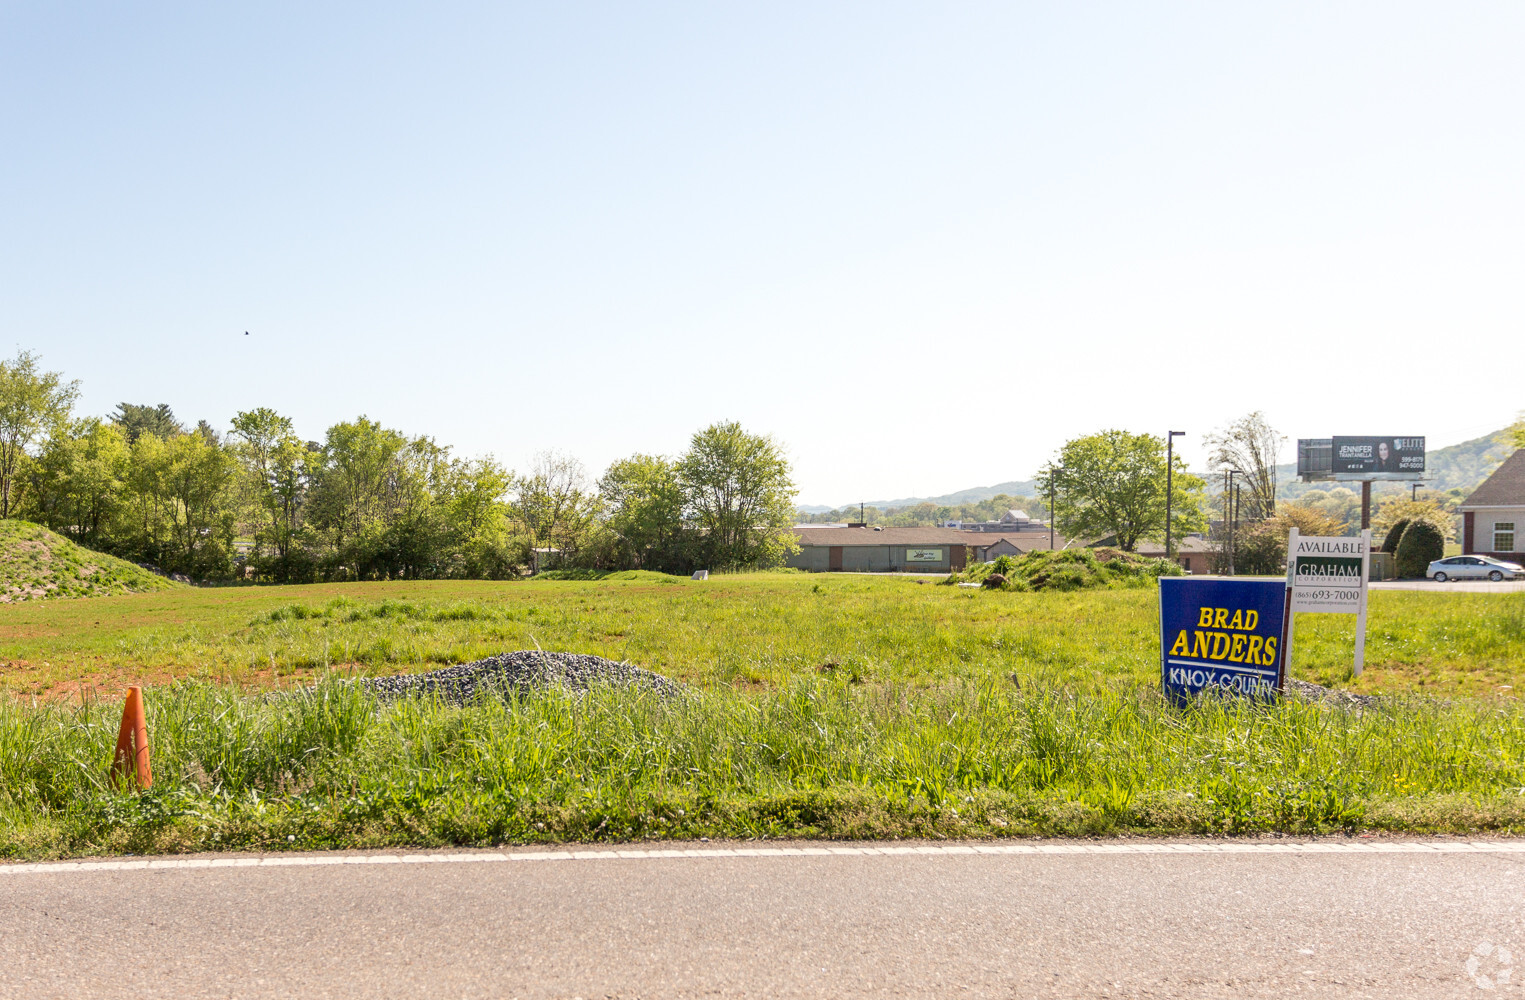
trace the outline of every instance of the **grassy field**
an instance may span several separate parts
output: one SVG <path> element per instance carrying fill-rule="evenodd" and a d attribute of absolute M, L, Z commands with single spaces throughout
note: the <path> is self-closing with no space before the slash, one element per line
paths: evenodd
<path fill-rule="evenodd" d="M 160 683 L 184 676 L 251 686 L 308 681 L 326 671 L 396 672 L 471 660 L 497 651 L 540 647 L 623 658 L 687 682 L 759 689 L 817 672 L 838 673 L 858 681 L 922 686 L 1010 676 L 1083 690 L 1152 684 L 1158 679 L 1157 602 L 1153 589 L 1033 594 L 977 592 L 910 578 L 779 573 L 714 578 L 704 583 L 646 573 L 597 582 L 422 582 L 213 589 L 183 588 L 152 594 L 0 607 L 0 690 L 57 699 L 93 687 L 114 691 L 126 682 Z M 1371 594 L 1366 673 L 1355 683 L 1349 674 L 1354 622 L 1347 616 L 1299 616 L 1293 676 L 1362 691 L 1421 691 L 1457 695 L 1489 695 L 1525 687 L 1525 596 L 1384 591 Z"/>
<path fill-rule="evenodd" d="M 693 836 L 942 836 L 1359 830 L 1516 831 L 1525 828 L 1525 713 L 1513 695 L 1525 666 L 1525 595 L 1373 593 L 1366 675 L 1350 680 L 1350 621 L 1336 616 L 1301 616 L 1293 676 L 1397 697 L 1364 713 L 1325 705 L 1204 703 L 1183 712 L 1159 698 L 1154 592 L 980 593 L 906 578 L 761 574 L 694 582 L 646 575 L 597 582 L 427 583 L 179 591 L 1 607 L 0 855 L 38 857 L 121 851 L 455 844 Z M 692 694 L 673 701 L 624 690 L 544 695 L 456 708 L 422 701 L 380 706 L 325 674 L 410 670 L 534 646 L 625 658 L 691 684 Z M 147 681 L 157 783 L 149 794 L 122 794 L 105 780 L 125 681 Z"/>

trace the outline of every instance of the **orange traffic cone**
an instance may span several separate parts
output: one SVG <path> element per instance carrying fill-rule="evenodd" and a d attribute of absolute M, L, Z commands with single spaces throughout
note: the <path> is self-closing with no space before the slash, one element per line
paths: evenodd
<path fill-rule="evenodd" d="M 141 688 L 135 686 L 128 689 L 112 767 L 113 775 L 123 780 L 134 779 L 141 790 L 151 786 L 152 780 L 147 728 Z"/>

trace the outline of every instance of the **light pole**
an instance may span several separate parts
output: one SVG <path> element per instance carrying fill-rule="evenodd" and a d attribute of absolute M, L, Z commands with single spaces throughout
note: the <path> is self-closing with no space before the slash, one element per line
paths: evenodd
<path fill-rule="evenodd" d="M 1165 518 L 1165 557 L 1167 561 L 1173 560 L 1172 547 L 1172 523 L 1173 475 L 1173 439 L 1177 436 L 1184 436 L 1185 432 L 1173 431 L 1168 431 L 1167 442 L 1167 498 Z"/>
<path fill-rule="evenodd" d="M 1246 475 L 1241 470 L 1230 469 L 1228 473 L 1228 488 L 1225 495 L 1225 518 L 1229 541 L 1229 576 L 1237 575 L 1235 565 L 1237 553 L 1237 504 L 1234 499 L 1237 491 L 1237 484 L 1233 481 L 1236 475 L 1241 476 Z"/>
<path fill-rule="evenodd" d="M 1419 486 L 1418 482 L 1411 484 L 1411 501 L 1417 502 L 1417 490 Z"/>
<path fill-rule="evenodd" d="M 1049 470 L 1049 509 L 1050 531 L 1050 551 L 1055 550 L 1055 487 L 1056 471 L 1050 463 Z"/>

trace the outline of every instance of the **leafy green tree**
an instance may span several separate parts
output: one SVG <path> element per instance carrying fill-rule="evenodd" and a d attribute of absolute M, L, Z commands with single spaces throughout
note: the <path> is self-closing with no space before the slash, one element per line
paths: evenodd
<path fill-rule="evenodd" d="M 162 481 L 169 504 L 170 549 L 165 568 L 206 577 L 223 577 L 228 573 L 235 519 L 234 488 L 237 461 L 227 450 L 208 442 L 205 436 L 194 431 L 174 437 L 166 443 L 168 451 Z"/>
<path fill-rule="evenodd" d="M 309 501 L 312 523 L 324 535 L 341 576 L 362 576 L 384 529 L 399 455 L 408 443 L 404 436 L 362 416 L 355 421 L 336 424 L 327 430 L 315 483 Z"/>
<path fill-rule="evenodd" d="M 131 456 L 122 429 L 108 422 L 92 416 L 72 423 L 65 432 L 53 434 L 35 465 L 26 516 L 86 546 L 112 549 L 123 501 L 122 491 Z"/>
<path fill-rule="evenodd" d="M 1118 430 L 1109 430 L 1067 441 L 1054 462 L 1036 478 L 1040 493 L 1047 495 L 1051 479 L 1054 485 L 1056 526 L 1066 537 L 1085 539 L 1113 537 L 1118 547 L 1133 552 L 1140 540 L 1163 538 L 1165 528 L 1167 475 L 1164 443 L 1157 437 Z M 1201 479 L 1187 472 L 1181 459 L 1175 459 L 1172 530 L 1176 538 L 1204 528 L 1207 521 L 1202 507 L 1204 485 Z"/>
<path fill-rule="evenodd" d="M 1414 520 L 1406 527 L 1399 542 L 1396 558 L 1398 576 L 1405 578 L 1422 578 L 1426 576 L 1429 563 L 1443 557 L 1445 540 L 1442 531 L 1432 523 L 1424 520 Z"/>
<path fill-rule="evenodd" d="M 537 456 L 529 473 L 515 478 L 512 489 L 511 508 L 515 517 L 524 527 L 534 548 L 559 548 L 564 559 L 570 557 L 580 546 L 599 513 L 599 497 L 588 485 L 583 467 L 576 459 L 553 452 L 544 452 Z"/>
<path fill-rule="evenodd" d="M 678 477 L 687 498 L 690 518 L 700 534 L 695 541 L 714 569 L 765 567 L 779 563 L 799 546 L 792 531 L 795 491 L 790 466 L 782 448 L 770 437 L 749 433 L 736 421 L 714 424 L 692 436 L 689 451 L 677 463 Z"/>
<path fill-rule="evenodd" d="M 123 495 L 129 518 L 129 525 L 119 542 L 120 551 L 133 553 L 133 558 L 163 566 L 169 549 L 170 523 L 168 472 L 171 459 L 170 448 L 165 439 L 153 434 L 140 434 L 130 447 L 128 467 L 124 483 Z"/>
<path fill-rule="evenodd" d="M 183 432 L 169 405 L 162 403 L 156 406 L 122 403 L 118 404 L 116 412 L 110 415 L 110 420 L 124 430 L 129 444 L 135 444 L 140 437 L 147 434 L 167 440 Z"/>
<path fill-rule="evenodd" d="M 34 352 L 20 351 L 15 358 L 0 363 L 0 518 L 10 518 L 22 507 L 31 459 L 30 449 L 42 443 L 45 437 L 65 427 L 78 394 L 78 381 L 64 381 L 61 373 L 40 371 L 38 357 Z"/>
<path fill-rule="evenodd" d="M 440 499 L 449 522 L 452 545 L 448 575 L 470 578 L 502 579 L 517 576 L 527 559 L 528 543 L 511 531 L 507 500 L 514 481 L 512 474 L 491 456 L 476 460 L 452 462 L 447 486 Z"/>
<path fill-rule="evenodd" d="M 268 550 L 281 551 L 283 533 L 289 547 L 289 534 L 282 531 L 285 522 L 294 522 L 295 511 L 284 511 L 282 502 L 277 496 L 277 466 L 284 449 L 299 443 L 293 431 L 291 420 L 271 409 L 263 408 L 239 412 L 233 417 L 231 434 L 233 450 L 241 466 L 239 490 L 243 516 L 254 528 L 255 557 L 259 557 Z M 300 456 L 285 454 L 287 462 Z M 300 504 L 300 496 L 290 498 Z"/>
<path fill-rule="evenodd" d="M 1456 517 L 1451 504 L 1439 499 L 1413 500 L 1405 498 L 1385 501 L 1373 516 L 1373 527 L 1378 531 L 1391 531 L 1391 527 L 1399 521 L 1413 522 L 1419 520 L 1428 521 L 1440 531 L 1444 540 L 1449 541 L 1454 539 Z"/>
<path fill-rule="evenodd" d="M 1386 528 L 1380 551 L 1386 553 L 1395 554 L 1403 533 L 1411 522 L 1406 518 L 1398 518 L 1390 523 Z"/>
<path fill-rule="evenodd" d="M 1276 517 L 1243 524 L 1234 540 L 1234 568 L 1237 573 L 1249 575 L 1277 575 L 1285 570 L 1289 534 L 1292 527 L 1297 527 L 1301 535 L 1318 537 L 1337 536 L 1343 534 L 1343 526 L 1315 509 L 1301 504 L 1283 502 L 1278 504 Z"/>
<path fill-rule="evenodd" d="M 683 519 L 686 497 L 675 463 L 663 457 L 638 454 L 612 463 L 598 483 L 606 524 L 623 546 L 630 565 L 635 568 L 678 569 L 682 563 Z"/>

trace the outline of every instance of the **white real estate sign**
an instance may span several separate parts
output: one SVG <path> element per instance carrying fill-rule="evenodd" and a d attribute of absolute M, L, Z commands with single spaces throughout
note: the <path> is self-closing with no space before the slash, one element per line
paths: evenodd
<path fill-rule="evenodd" d="M 1371 537 L 1371 531 L 1367 528 L 1358 538 L 1301 536 L 1294 527 L 1289 534 L 1287 568 L 1291 612 L 1344 613 L 1357 615 L 1354 664 L 1354 674 L 1359 676 L 1363 668 Z M 1288 629 L 1288 649 L 1293 625 L 1289 618 Z"/>

